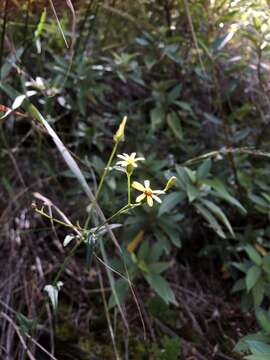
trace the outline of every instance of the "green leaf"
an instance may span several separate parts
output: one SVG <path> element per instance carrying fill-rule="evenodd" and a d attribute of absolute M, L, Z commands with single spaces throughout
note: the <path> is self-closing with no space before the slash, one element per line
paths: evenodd
<path fill-rule="evenodd" d="M 248 261 L 244 261 L 246 262 L 236 263 L 238 262 L 234 262 L 231 264 L 239 270 L 243 272 L 243 273 L 247 273 L 250 267 L 250 262 Z"/>
<path fill-rule="evenodd" d="M 246 289 L 246 283 L 245 279 L 241 279 L 237 280 L 233 287 L 231 291 L 233 293 L 240 291 L 242 291 Z"/>
<path fill-rule="evenodd" d="M 249 244 L 244 247 L 244 248 L 247 253 L 249 257 L 255 264 L 259 266 L 262 265 L 262 258 L 259 254 L 254 247 Z"/>
<path fill-rule="evenodd" d="M 46 8 L 45 7 L 41 15 L 40 20 L 38 24 L 37 28 L 34 34 L 36 39 L 42 35 L 42 31 L 43 31 L 46 20 L 47 12 Z"/>
<path fill-rule="evenodd" d="M 252 340 L 246 340 L 250 348 L 250 349 L 254 354 L 259 355 L 270 355 L 270 345 L 267 344 L 263 342 Z"/>
<path fill-rule="evenodd" d="M 158 215 L 159 216 L 160 216 L 165 213 L 168 213 L 178 204 L 185 198 L 185 194 L 181 192 L 174 192 L 165 196 L 163 201 L 159 208 Z"/>
<path fill-rule="evenodd" d="M 254 341 L 265 342 L 265 343 L 269 342 L 269 336 L 261 332 L 258 333 L 247 335 L 240 339 L 233 350 L 233 351 L 241 353 L 250 351 L 249 350 L 248 341 Z"/>
<path fill-rule="evenodd" d="M 156 131 L 161 125 L 163 122 L 165 118 L 165 114 L 164 109 L 157 107 L 153 109 L 152 109 L 150 113 L 151 125 L 152 131 Z"/>
<path fill-rule="evenodd" d="M 220 208 L 215 204 L 205 199 L 201 199 L 201 201 L 210 211 L 214 213 L 217 218 L 226 226 L 232 236 L 235 237 L 235 235 L 230 223 L 226 216 Z"/>
<path fill-rule="evenodd" d="M 167 122 L 169 126 L 170 129 L 176 138 L 181 141 L 183 140 L 183 132 L 180 120 L 176 113 L 174 112 L 172 112 L 167 115 Z"/>
<path fill-rule="evenodd" d="M 263 270 L 269 274 L 270 276 L 270 254 L 269 254 L 264 257 L 263 258 L 262 262 L 263 266 Z"/>
<path fill-rule="evenodd" d="M 138 252 L 137 256 L 140 261 L 146 261 L 148 258 L 150 254 L 150 247 L 149 242 L 145 240 L 141 245 Z"/>
<path fill-rule="evenodd" d="M 252 266 L 249 270 L 246 276 L 246 281 L 247 291 L 249 292 L 255 285 L 259 279 L 261 275 L 261 269 L 257 266 Z"/>
<path fill-rule="evenodd" d="M 270 320 L 267 311 L 261 308 L 259 308 L 255 311 L 256 317 L 256 318 L 258 322 L 264 331 L 268 334 L 270 334 Z"/>
<path fill-rule="evenodd" d="M 216 195 L 220 197 L 232 205 L 236 206 L 244 215 L 245 213 L 246 215 L 247 211 L 241 204 L 238 200 L 229 194 L 229 193 L 222 182 L 218 179 L 217 178 L 213 179 L 206 179 L 204 180 L 204 184 L 211 186 L 216 192 Z"/>
<path fill-rule="evenodd" d="M 28 334 L 29 333 L 35 328 L 37 324 L 37 320 L 35 319 L 29 319 L 21 313 L 16 313 L 16 320 L 19 325 L 21 330 L 24 334 Z"/>
<path fill-rule="evenodd" d="M 167 304 L 171 303 L 176 305 L 176 301 L 175 296 L 169 284 L 164 278 L 157 274 L 153 274 L 151 273 L 144 276 L 149 284 L 164 301 Z"/>
<path fill-rule="evenodd" d="M 171 263 L 169 262 L 158 262 L 150 264 L 149 263 L 148 268 L 150 273 L 160 274 L 161 273 L 168 269 L 171 265 Z"/>
<path fill-rule="evenodd" d="M 217 221 L 211 213 L 204 207 L 200 204 L 194 204 L 194 205 L 198 211 L 206 220 L 215 232 L 222 238 L 226 238 L 226 237 L 221 227 Z"/>
<path fill-rule="evenodd" d="M 115 282 L 115 292 L 117 295 L 117 301 L 115 298 L 114 293 L 112 293 L 109 299 L 108 307 L 110 309 L 117 305 L 117 303 L 121 305 L 124 301 L 126 295 L 128 291 L 129 286 L 127 281 L 126 280 L 121 278 L 116 281 Z"/>
<path fill-rule="evenodd" d="M 198 180 L 202 180 L 206 178 L 209 174 L 212 166 L 212 162 L 210 158 L 208 158 L 201 164 L 196 173 L 196 179 Z"/>
<path fill-rule="evenodd" d="M 191 203 L 200 195 L 200 191 L 194 186 L 192 184 L 188 183 L 186 189 L 189 201 Z"/>
<path fill-rule="evenodd" d="M 181 242 L 179 232 L 180 231 L 176 228 L 171 227 L 171 225 L 165 221 L 161 221 L 159 225 L 165 233 L 170 239 L 173 244 L 177 247 L 181 247 Z"/>
<path fill-rule="evenodd" d="M 266 284 L 265 283 L 262 279 L 260 279 L 253 288 L 252 291 L 253 298 L 255 307 L 259 307 L 261 304 L 263 300 L 264 296 L 264 289 Z"/>
<path fill-rule="evenodd" d="M 177 178 L 181 188 L 182 189 L 186 191 L 186 187 L 189 182 L 190 184 L 190 180 L 188 175 L 184 167 L 177 165 L 176 167 L 176 171 L 178 176 Z"/>

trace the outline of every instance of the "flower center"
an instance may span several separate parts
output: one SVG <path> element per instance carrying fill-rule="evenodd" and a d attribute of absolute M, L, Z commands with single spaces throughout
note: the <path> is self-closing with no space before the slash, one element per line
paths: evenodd
<path fill-rule="evenodd" d="M 147 197 L 148 196 L 152 197 L 152 190 L 150 189 L 145 189 L 144 193 Z"/>

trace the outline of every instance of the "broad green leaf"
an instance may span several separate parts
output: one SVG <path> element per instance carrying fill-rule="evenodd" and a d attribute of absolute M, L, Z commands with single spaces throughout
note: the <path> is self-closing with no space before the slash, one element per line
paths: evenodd
<path fill-rule="evenodd" d="M 197 198 L 200 196 L 200 192 L 195 186 L 190 183 L 188 183 L 186 189 L 189 201 L 191 203 Z"/>
<path fill-rule="evenodd" d="M 267 272 L 267 274 L 269 274 L 270 276 L 270 254 L 269 254 L 264 257 L 263 258 L 262 262 L 263 270 Z"/>
<path fill-rule="evenodd" d="M 153 109 L 152 109 L 150 113 L 151 125 L 152 131 L 156 131 L 162 124 L 165 118 L 165 113 L 163 109 L 158 107 L 157 107 Z"/>
<path fill-rule="evenodd" d="M 154 273 L 159 274 L 163 272 L 168 269 L 171 265 L 171 263 L 169 262 L 157 262 L 155 263 L 149 264 L 148 267 L 150 273 Z"/>
<path fill-rule="evenodd" d="M 176 167 L 176 171 L 178 176 L 177 178 L 179 183 L 181 187 L 181 189 L 186 190 L 186 187 L 189 182 L 190 184 L 190 180 L 188 175 L 184 167 L 177 165 Z"/>
<path fill-rule="evenodd" d="M 168 95 L 168 99 L 169 103 L 171 103 L 175 101 L 179 96 L 182 90 L 182 84 L 179 84 L 177 85 L 170 91 Z"/>
<path fill-rule="evenodd" d="M 151 286 L 164 301 L 167 304 L 171 303 L 176 305 L 176 301 L 175 296 L 169 284 L 164 278 L 157 274 L 153 274 L 152 273 L 145 275 L 145 277 L 150 286 Z"/>
<path fill-rule="evenodd" d="M 194 205 L 198 211 L 207 221 L 213 230 L 222 238 L 226 238 L 226 237 L 221 227 L 217 221 L 214 217 L 205 207 L 200 204 L 196 204 L 196 202 Z"/>
<path fill-rule="evenodd" d="M 196 172 L 187 167 L 184 167 L 184 169 L 188 175 L 190 180 L 191 180 L 192 183 L 195 183 L 196 181 Z"/>
<path fill-rule="evenodd" d="M 262 308 L 258 308 L 255 313 L 256 315 L 257 320 L 260 325 L 264 331 L 268 334 L 270 334 L 270 319 L 267 312 L 263 309 Z"/>
<path fill-rule="evenodd" d="M 243 272 L 243 273 L 247 273 L 250 267 L 250 262 L 248 261 L 244 261 L 246 262 L 234 262 L 231 264 L 239 270 Z"/>
<path fill-rule="evenodd" d="M 259 279 L 254 287 L 253 286 L 252 293 L 254 302 L 254 306 L 257 307 L 259 307 L 261 304 L 263 300 L 264 296 L 264 289 L 266 284 L 265 283 L 263 280 L 264 279 Z"/>
<path fill-rule="evenodd" d="M 172 112 L 167 115 L 167 122 L 169 126 L 170 129 L 176 138 L 181 141 L 183 140 L 183 132 L 181 124 L 180 119 L 175 112 Z"/>
<path fill-rule="evenodd" d="M 262 258 L 256 250 L 252 245 L 249 244 L 244 247 L 244 248 L 247 253 L 249 257 L 255 264 L 259 266 L 262 265 Z"/>
<path fill-rule="evenodd" d="M 205 159 L 198 169 L 196 173 L 196 179 L 198 180 L 202 180 L 206 178 L 209 174 L 212 166 L 212 162 L 211 158 Z"/>
<path fill-rule="evenodd" d="M 233 350 L 233 351 L 243 353 L 243 352 L 247 353 L 249 350 L 248 341 L 254 341 L 265 342 L 265 343 L 269 342 L 269 336 L 261 332 L 258 333 L 247 335 L 240 339 Z"/>
<path fill-rule="evenodd" d="M 163 201 L 159 208 L 158 215 L 159 216 L 160 216 L 165 213 L 168 213 L 178 204 L 185 198 L 185 194 L 181 192 L 173 192 L 165 196 Z"/>
<path fill-rule="evenodd" d="M 246 341 L 250 347 L 251 351 L 255 354 L 262 355 L 270 355 L 270 345 L 267 344 L 263 342 L 252 340 L 246 340 Z"/>
<path fill-rule="evenodd" d="M 257 266 L 252 266 L 249 270 L 246 276 L 246 281 L 247 291 L 250 291 L 255 285 L 259 279 L 261 275 L 261 269 Z"/>
<path fill-rule="evenodd" d="M 164 232 L 170 239 L 173 244 L 177 247 L 181 247 L 181 243 L 179 231 L 178 229 L 174 227 L 174 228 L 168 223 L 165 222 L 167 221 L 161 221 L 159 225 L 161 225 L 160 226 Z"/>
<path fill-rule="evenodd" d="M 240 291 L 242 291 L 246 289 L 246 283 L 245 279 L 241 279 L 237 280 L 233 287 L 231 291 L 233 293 Z"/>

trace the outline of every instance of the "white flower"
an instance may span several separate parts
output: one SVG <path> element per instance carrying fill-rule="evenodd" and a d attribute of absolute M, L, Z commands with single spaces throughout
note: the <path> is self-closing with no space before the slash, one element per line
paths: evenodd
<path fill-rule="evenodd" d="M 142 157 L 137 157 L 136 159 L 136 153 L 134 152 L 130 155 L 129 155 L 125 153 L 116 156 L 122 160 L 120 161 L 119 161 L 115 164 L 118 165 L 119 165 L 129 170 L 128 168 L 135 168 L 138 166 L 136 162 L 146 160 Z"/>

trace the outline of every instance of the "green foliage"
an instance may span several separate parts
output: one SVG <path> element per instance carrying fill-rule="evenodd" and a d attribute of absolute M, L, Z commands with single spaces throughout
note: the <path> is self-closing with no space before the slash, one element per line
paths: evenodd
<path fill-rule="evenodd" d="M 129 120 L 125 135 L 125 143 L 118 146 L 121 151 L 147 154 L 147 159 L 141 166 L 140 178 L 149 179 L 161 190 L 170 176 L 177 176 L 176 186 L 165 196 L 161 205 L 150 209 L 145 205 L 121 212 L 121 229 L 115 229 L 120 244 L 117 258 L 105 232 L 95 232 L 98 224 L 93 221 L 82 234 L 63 235 L 65 250 L 81 239 L 85 249 L 87 270 L 93 266 L 95 255 L 100 253 L 103 261 L 112 267 L 105 269 L 110 287 L 109 310 L 117 305 L 119 311 L 129 292 L 131 280 L 135 285 L 141 281 L 164 301 L 166 306 L 177 304 L 178 300 L 172 289 L 167 272 L 175 262 L 188 262 L 198 251 L 211 257 L 217 267 L 224 263 L 230 267 L 230 274 L 234 282 L 233 292 L 241 294 L 243 311 L 254 309 L 259 327 L 269 336 L 269 316 L 264 303 L 270 295 L 270 229 L 269 225 L 270 187 L 269 144 L 269 74 L 270 40 L 269 7 L 266 1 L 253 0 L 225 1 L 189 1 L 187 9 L 181 1 L 169 2 L 145 0 L 120 2 L 116 6 L 96 1 L 81 3 L 76 10 L 76 28 L 74 34 L 68 9 L 62 9 L 59 22 L 43 7 L 37 11 L 30 6 L 29 13 L 24 14 L 24 26 L 14 16 L 2 32 L 2 38 L 9 40 L 0 44 L 1 88 L 1 103 L 9 108 L 1 113 L 1 137 L 0 172 L 6 175 L 1 180 L 3 198 L 14 197 L 15 192 L 11 185 L 15 175 L 6 171 L 9 166 L 9 154 L 17 153 L 22 143 L 21 157 L 31 156 L 31 169 L 24 177 L 29 187 L 31 178 L 55 177 L 53 196 L 75 219 L 73 230 L 82 230 L 81 225 L 92 211 L 89 201 L 94 201 L 98 184 L 102 182 L 102 190 L 98 196 L 106 219 L 116 213 L 125 201 L 126 180 L 118 170 L 115 162 L 105 164 L 114 145 L 113 138 L 120 118 L 127 115 Z M 153 350 L 157 359 L 176 358 L 180 350 L 174 339 L 163 338 L 162 349 Z M 247 340 L 245 344 L 252 360 L 264 359 L 267 351 L 266 340 Z M 52 304 L 56 309 L 59 289 L 53 284 L 46 288 Z M 128 247 L 141 230 L 143 235 L 139 245 L 129 252 Z M 52 139 L 60 153 L 47 153 Z M 27 331 L 27 320 L 20 316 L 18 324 Z M 33 120 L 32 124 L 20 111 L 27 111 Z M 62 167 L 60 156 L 70 169 Z M 7 146 L 4 139 L 10 139 L 11 146 Z M 21 10 L 28 11 L 25 3 Z M 43 134 L 49 133 L 50 139 Z"/>
<path fill-rule="evenodd" d="M 180 339 L 175 338 L 170 338 L 166 336 L 161 339 L 161 348 L 156 345 L 152 346 L 153 359 L 162 360 L 175 360 L 179 359 L 179 356 L 181 352 L 181 343 Z"/>

